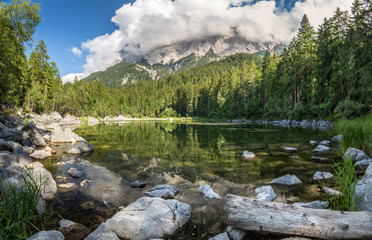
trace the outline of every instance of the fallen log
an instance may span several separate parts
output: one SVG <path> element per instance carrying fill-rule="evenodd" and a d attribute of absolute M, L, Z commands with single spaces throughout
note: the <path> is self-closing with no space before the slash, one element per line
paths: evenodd
<path fill-rule="evenodd" d="M 360 211 L 362 212 L 348 212 L 318 209 L 312 209 L 297 207 L 287 204 L 262 201 L 228 194 L 226 197 L 226 202 L 224 207 L 228 214 L 229 226 L 243 230 L 254 231 L 265 233 L 290 235 L 312 237 L 326 239 L 364 239 L 372 237 L 372 212 Z"/>

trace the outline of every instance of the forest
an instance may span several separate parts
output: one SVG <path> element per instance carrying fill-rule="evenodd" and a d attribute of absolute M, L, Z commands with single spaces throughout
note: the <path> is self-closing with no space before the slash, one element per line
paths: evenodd
<path fill-rule="evenodd" d="M 130 117 L 158 117 L 197 116 L 221 118 L 277 119 L 281 118 L 302 119 L 328 119 L 351 118 L 367 114 L 372 109 L 372 2 L 368 0 L 355 0 L 349 12 L 337 9 L 332 17 L 327 19 L 316 29 L 311 25 L 307 16 L 303 16 L 297 33 L 281 55 L 269 56 L 268 51 L 263 58 L 247 54 L 237 54 L 218 61 L 212 62 L 153 81 L 147 79 L 139 80 L 137 84 L 130 84 L 120 87 L 105 87 L 103 80 L 79 81 L 62 84 L 56 64 L 50 60 L 45 43 L 41 40 L 37 44 L 28 58 L 24 52 L 32 44 L 32 36 L 40 19 L 40 6 L 25 0 L 9 4 L 1 3 L 0 14 L 0 91 L 2 104 L 21 108 L 25 111 L 38 113 L 55 111 L 81 116 L 93 116 L 122 115 Z"/>

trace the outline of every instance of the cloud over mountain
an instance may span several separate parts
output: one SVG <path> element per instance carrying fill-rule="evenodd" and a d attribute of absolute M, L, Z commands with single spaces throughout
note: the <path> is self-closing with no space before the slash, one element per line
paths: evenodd
<path fill-rule="evenodd" d="M 233 29 L 240 35 L 249 41 L 256 42 L 278 41 L 287 43 L 295 33 L 305 12 L 315 28 L 322 23 L 324 17 L 332 16 L 338 6 L 343 10 L 348 10 L 353 0 L 307 0 L 303 2 L 297 2 L 290 11 L 277 8 L 275 1 L 259 1 L 253 4 L 253 0 L 246 1 L 240 0 L 138 0 L 131 4 L 126 4 L 117 10 L 112 20 L 119 28 L 113 32 L 82 43 L 81 49 L 86 53 L 86 63 L 84 67 L 86 74 L 102 70 L 121 61 L 120 51 L 124 49 L 134 54 L 143 54 L 155 48 L 181 41 L 194 40 L 212 36 L 225 34 Z M 279 1 L 278 6 L 282 6 L 284 1 Z"/>

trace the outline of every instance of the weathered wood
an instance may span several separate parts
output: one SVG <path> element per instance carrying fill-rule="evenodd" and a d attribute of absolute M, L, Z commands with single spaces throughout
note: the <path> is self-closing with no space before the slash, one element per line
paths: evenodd
<path fill-rule="evenodd" d="M 312 209 L 297 207 L 287 204 L 261 201 L 228 194 L 226 197 L 225 210 L 228 212 L 229 226 L 240 229 L 251 231 L 255 231 L 267 233 L 293 235 L 319 238 L 326 239 L 364 239 L 372 237 L 372 212 L 347 212 L 317 209 Z"/>

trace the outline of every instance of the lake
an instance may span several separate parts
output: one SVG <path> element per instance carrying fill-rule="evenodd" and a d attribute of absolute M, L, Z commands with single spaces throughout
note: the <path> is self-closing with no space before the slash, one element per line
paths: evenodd
<path fill-rule="evenodd" d="M 173 239 L 206 239 L 224 231 L 227 225 L 227 220 L 223 210 L 223 200 L 207 200 L 197 193 L 200 185 L 208 184 L 223 197 L 229 193 L 254 198 L 254 189 L 286 174 L 294 174 L 304 183 L 295 187 L 273 186 L 277 196 L 276 201 L 289 203 L 299 201 L 307 202 L 324 198 L 317 189 L 325 183 L 317 183 L 311 178 L 316 171 L 332 171 L 332 160 L 337 157 L 336 153 L 329 154 L 330 162 L 311 161 L 312 151 L 316 146 L 309 144 L 310 140 L 320 141 L 332 139 L 333 132 L 298 128 L 283 128 L 272 126 L 245 124 L 152 121 L 135 121 L 120 124 L 102 125 L 80 128 L 74 131 L 94 145 L 95 151 L 92 156 L 78 158 L 68 155 L 59 156 L 55 161 L 53 173 L 65 182 L 73 182 L 80 184 L 83 179 L 95 182 L 94 187 L 86 189 L 65 190 L 60 192 L 52 208 L 65 218 L 82 223 L 93 228 L 113 215 L 119 206 L 126 206 L 144 195 L 144 192 L 159 184 L 173 184 L 179 188 L 180 192 L 175 199 L 190 204 L 193 209 L 192 221 Z M 82 169 L 87 173 L 81 179 L 74 179 L 67 174 L 67 168 L 74 166 Z M 130 182 L 138 180 L 149 184 L 143 189 L 134 189 L 129 187 Z M 240 155 L 246 150 L 257 154 L 253 160 L 243 160 Z M 281 147 L 295 147 L 299 150 L 295 153 L 285 152 Z M 262 237 L 253 235 L 251 239 L 259 239 Z"/>

